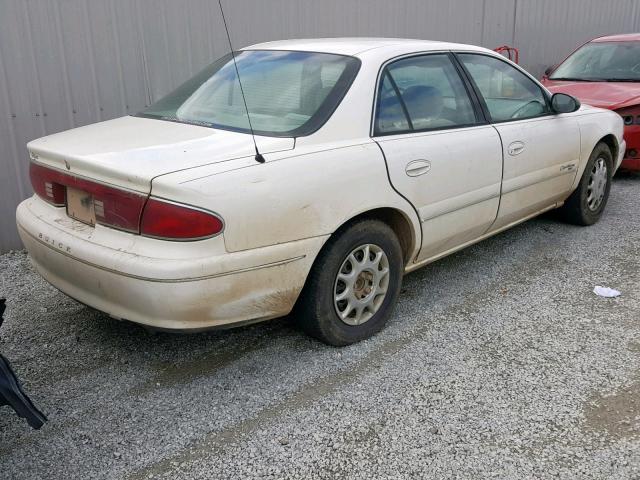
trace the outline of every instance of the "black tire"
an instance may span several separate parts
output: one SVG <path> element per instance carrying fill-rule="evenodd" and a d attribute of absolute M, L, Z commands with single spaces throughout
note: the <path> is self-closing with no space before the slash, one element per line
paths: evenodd
<path fill-rule="evenodd" d="M 564 220 L 569 223 L 582 226 L 587 226 L 595 224 L 600 218 L 606 206 L 610 192 L 612 180 L 613 162 L 612 153 L 608 145 L 600 142 L 593 151 L 587 163 L 585 170 L 578 186 L 561 208 L 560 212 Z M 604 196 L 595 209 L 595 205 L 590 206 L 590 193 L 593 189 L 592 181 L 592 177 L 600 159 L 604 160 L 606 167 L 606 184 L 604 188 Z"/>
<path fill-rule="evenodd" d="M 361 220 L 350 224 L 334 234 L 325 245 L 316 260 L 295 308 L 295 317 L 299 326 L 310 335 L 328 344 L 335 346 L 345 346 L 369 338 L 384 327 L 394 308 L 400 291 L 404 267 L 402 249 L 395 233 L 387 224 L 376 220 Z M 338 273 L 344 268 L 350 254 L 360 247 L 367 245 L 379 248 L 386 256 L 389 272 L 386 287 L 386 295 L 377 294 L 375 289 L 363 298 L 380 298 L 376 312 L 366 311 L 370 318 L 359 325 L 351 325 L 342 320 L 338 314 L 339 302 L 335 302 L 335 297 L 338 286 Z M 357 254 L 365 250 L 358 250 Z"/>

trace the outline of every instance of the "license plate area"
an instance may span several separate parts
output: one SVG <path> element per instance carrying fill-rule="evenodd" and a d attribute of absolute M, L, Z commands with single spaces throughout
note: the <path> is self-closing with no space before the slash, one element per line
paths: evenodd
<path fill-rule="evenodd" d="M 93 197 L 90 193 L 70 187 L 66 187 L 66 197 L 67 215 L 72 218 L 88 225 L 95 226 L 96 222 L 96 217 Z"/>

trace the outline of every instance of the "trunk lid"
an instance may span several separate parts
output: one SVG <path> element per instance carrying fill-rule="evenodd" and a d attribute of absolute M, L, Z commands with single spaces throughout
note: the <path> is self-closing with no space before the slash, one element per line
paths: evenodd
<path fill-rule="evenodd" d="M 152 179 L 158 176 L 182 170 L 249 157 L 256 154 L 251 136 L 247 134 L 167 121 L 139 117 L 127 116 L 58 133 L 32 141 L 27 145 L 31 158 L 41 164 L 81 177 L 146 194 L 150 193 Z M 293 138 L 257 137 L 256 141 L 262 154 L 293 149 L 295 142 Z"/>

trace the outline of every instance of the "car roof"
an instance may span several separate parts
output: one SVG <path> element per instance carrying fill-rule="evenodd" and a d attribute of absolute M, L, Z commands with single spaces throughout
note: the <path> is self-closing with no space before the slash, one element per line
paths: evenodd
<path fill-rule="evenodd" d="M 340 38 L 298 39 L 274 41 L 257 44 L 246 47 L 241 50 L 282 50 L 320 52 L 356 56 L 366 51 L 377 49 L 382 53 L 386 50 L 395 50 L 404 47 L 407 52 L 439 50 L 467 50 L 490 51 L 476 46 L 428 40 L 392 38 L 346 37 Z"/>
<path fill-rule="evenodd" d="M 631 33 L 629 34 L 621 34 L 599 37 L 591 41 L 593 42 L 613 42 L 636 41 L 640 41 L 640 33 Z"/>

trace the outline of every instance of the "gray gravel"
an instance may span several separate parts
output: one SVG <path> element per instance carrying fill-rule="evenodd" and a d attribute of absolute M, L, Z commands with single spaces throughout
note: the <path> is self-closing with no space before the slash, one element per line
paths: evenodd
<path fill-rule="evenodd" d="M 407 276 L 398 308 L 388 328 L 371 340 L 343 349 L 329 348 L 297 332 L 286 319 L 240 329 L 192 335 L 151 334 L 134 325 L 115 321 L 62 295 L 35 275 L 23 251 L 0 255 L 0 295 L 9 299 L 5 325 L 0 332 L 0 351 L 11 360 L 30 394 L 51 420 L 41 431 L 32 431 L 6 408 L 0 409 L 0 477 L 13 479 L 124 478 L 221 478 L 395 478 L 563 478 L 628 479 L 640 477 L 640 176 L 617 177 L 603 221 L 591 228 L 568 227 L 549 215 L 529 222 Z M 624 292 L 618 299 L 602 299 L 591 292 L 595 285 L 611 286 Z"/>

